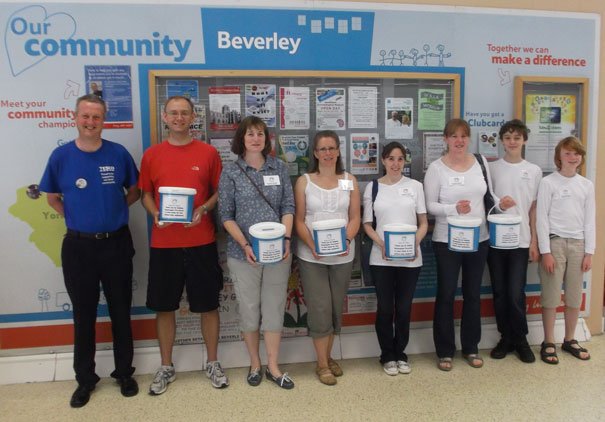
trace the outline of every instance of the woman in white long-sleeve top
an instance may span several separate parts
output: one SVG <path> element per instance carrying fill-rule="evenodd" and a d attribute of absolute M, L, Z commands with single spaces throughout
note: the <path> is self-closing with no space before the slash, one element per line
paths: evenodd
<path fill-rule="evenodd" d="M 425 176 L 424 187 L 428 211 L 436 218 L 432 239 L 433 248 L 437 263 L 437 273 L 438 281 L 433 328 L 433 334 L 438 360 L 438 368 L 445 371 L 452 370 L 452 359 L 456 349 L 454 327 L 454 301 L 460 270 L 462 270 L 462 283 L 463 305 L 461 328 L 461 341 L 463 358 L 474 368 L 483 367 L 483 359 L 478 353 L 478 346 L 481 336 L 480 305 L 480 288 L 489 246 L 488 242 L 489 236 L 486 224 L 486 212 L 483 200 L 488 187 L 479 160 L 482 159 L 489 182 L 489 170 L 483 157 L 476 157 L 468 151 L 470 140 L 470 125 L 462 119 L 451 119 L 444 128 L 444 140 L 447 145 L 447 152 L 439 159 L 431 163 Z M 478 250 L 474 252 L 461 252 L 448 250 L 448 236 L 447 217 L 462 215 L 481 218 Z M 514 200 L 507 196 L 500 200 L 492 194 L 496 203 L 503 210 L 515 205 Z"/>

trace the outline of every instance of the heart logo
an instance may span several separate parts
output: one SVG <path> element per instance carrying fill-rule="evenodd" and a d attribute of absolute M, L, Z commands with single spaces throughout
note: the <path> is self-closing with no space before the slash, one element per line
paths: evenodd
<path fill-rule="evenodd" d="M 59 53 L 60 40 L 71 39 L 76 31 L 76 20 L 67 13 L 60 12 L 49 15 L 44 7 L 37 5 L 25 7 L 13 13 L 8 19 L 5 30 L 5 46 L 12 75 L 17 76 L 48 58 L 41 50 L 45 40 L 48 44 L 49 54 L 53 55 Z"/>

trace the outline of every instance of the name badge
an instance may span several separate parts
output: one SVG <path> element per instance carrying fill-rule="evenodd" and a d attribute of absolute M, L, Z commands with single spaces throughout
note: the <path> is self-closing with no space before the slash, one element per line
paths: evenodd
<path fill-rule="evenodd" d="M 464 176 L 452 176 L 454 177 L 449 177 L 449 186 L 456 186 L 454 185 L 464 186 L 465 183 Z"/>
<path fill-rule="evenodd" d="M 561 188 L 559 192 L 559 196 L 561 199 L 570 198 L 571 198 L 571 191 L 567 188 Z"/>
<path fill-rule="evenodd" d="M 279 175 L 269 175 L 267 176 L 263 176 L 265 186 L 275 186 L 280 185 L 280 182 Z"/>
<path fill-rule="evenodd" d="M 352 191 L 354 189 L 353 185 L 353 181 L 349 179 L 339 179 L 339 188 L 342 190 L 348 191 Z"/>
<path fill-rule="evenodd" d="M 403 188 L 399 188 L 399 195 L 402 196 L 414 196 L 414 192 L 410 188 L 406 188 L 402 187 Z"/>
<path fill-rule="evenodd" d="M 521 178 L 525 180 L 529 180 L 530 176 L 529 177 L 529 172 L 526 170 L 521 170 Z"/>

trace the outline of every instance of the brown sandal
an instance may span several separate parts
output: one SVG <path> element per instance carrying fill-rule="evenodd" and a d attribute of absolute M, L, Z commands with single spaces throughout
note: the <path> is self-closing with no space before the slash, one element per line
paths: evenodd
<path fill-rule="evenodd" d="M 541 344 L 540 355 L 542 361 L 548 364 L 555 365 L 559 363 L 555 345 L 552 343 L 548 343 L 544 342 Z M 546 350 L 550 348 L 554 350 L 551 353 Z"/>
<path fill-rule="evenodd" d="M 319 378 L 320 382 L 326 385 L 335 385 L 337 382 L 336 378 L 329 368 L 327 367 L 317 367 L 315 371 Z"/>
<path fill-rule="evenodd" d="M 591 355 L 587 353 L 589 351 L 583 347 L 581 347 L 576 339 L 571 340 L 563 342 L 561 348 L 562 350 L 571 354 L 578 359 L 583 360 L 589 360 Z M 586 358 L 581 356 L 582 352 L 587 354 Z M 574 347 L 575 344 L 578 347 Z"/>
<path fill-rule="evenodd" d="M 343 375 L 343 371 L 339 365 L 334 359 L 330 358 L 328 360 L 328 367 L 332 373 L 335 377 L 339 377 Z"/>

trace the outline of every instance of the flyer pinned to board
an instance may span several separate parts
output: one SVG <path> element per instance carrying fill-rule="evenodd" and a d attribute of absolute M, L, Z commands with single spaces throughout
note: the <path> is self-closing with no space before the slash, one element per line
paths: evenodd
<path fill-rule="evenodd" d="M 385 139 L 413 139 L 413 108 L 414 102 L 413 98 L 385 98 Z"/>
<path fill-rule="evenodd" d="M 275 127 L 276 123 L 276 85 L 268 84 L 245 84 L 245 110 L 246 116 L 255 116 L 263 120 L 268 127 Z"/>
<path fill-rule="evenodd" d="M 280 129 L 287 130 L 308 130 L 310 127 L 310 91 L 308 87 L 280 87 L 280 102 L 281 106 L 280 121 Z"/>
<path fill-rule="evenodd" d="M 309 160 L 308 153 L 309 141 L 307 135 L 280 135 L 278 141 L 279 147 L 278 151 L 279 157 L 287 164 L 290 177 L 291 176 L 298 176 L 307 172 Z"/>
<path fill-rule="evenodd" d="M 377 157 L 378 153 L 378 143 L 379 137 L 378 133 L 353 133 L 350 138 L 351 151 L 350 158 L 350 165 L 351 173 L 355 175 L 359 175 L 378 174 L 378 161 Z"/>
<path fill-rule="evenodd" d="M 372 87 L 352 86 L 348 88 L 349 94 L 349 103 L 348 114 L 349 128 L 375 129 L 377 126 L 377 104 L 378 92 L 377 87 Z"/>
<path fill-rule="evenodd" d="M 316 130 L 346 130 L 346 93 L 345 88 L 316 88 Z"/>
<path fill-rule="evenodd" d="M 209 95 L 210 123 L 210 129 L 214 131 L 230 131 L 236 129 L 241 121 L 241 113 L 240 88 L 236 86 L 226 86 L 222 87 L 208 87 Z"/>

